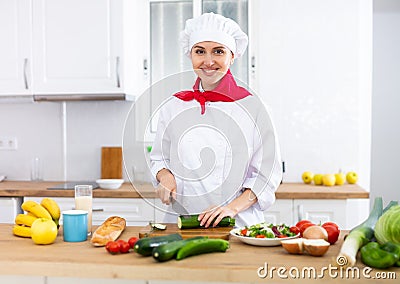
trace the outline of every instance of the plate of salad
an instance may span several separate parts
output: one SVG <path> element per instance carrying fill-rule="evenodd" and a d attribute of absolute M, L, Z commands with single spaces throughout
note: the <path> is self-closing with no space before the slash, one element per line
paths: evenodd
<path fill-rule="evenodd" d="M 230 235 L 234 236 L 241 241 L 247 244 L 258 246 L 277 246 L 281 245 L 281 241 L 289 239 L 298 238 L 300 234 L 299 235 L 298 229 L 294 227 L 290 227 L 284 224 L 277 225 L 266 223 L 260 223 L 254 225 L 242 227 L 243 228 L 235 228 L 230 231 Z"/>

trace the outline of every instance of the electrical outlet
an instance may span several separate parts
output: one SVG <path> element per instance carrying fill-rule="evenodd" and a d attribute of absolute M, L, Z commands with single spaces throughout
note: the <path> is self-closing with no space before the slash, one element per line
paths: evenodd
<path fill-rule="evenodd" d="M 15 137 L 0 137 L 0 150 L 17 150 L 18 147 L 17 142 L 17 138 Z"/>

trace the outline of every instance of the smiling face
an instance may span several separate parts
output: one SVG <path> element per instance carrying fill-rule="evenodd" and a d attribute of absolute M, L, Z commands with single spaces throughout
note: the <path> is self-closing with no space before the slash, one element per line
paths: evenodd
<path fill-rule="evenodd" d="M 215 42 L 204 41 L 196 44 L 192 47 L 191 54 L 192 65 L 194 70 L 196 74 L 200 77 L 202 86 L 206 90 L 213 90 L 228 71 L 230 66 L 233 62 L 233 55 L 231 51 L 225 46 Z"/>

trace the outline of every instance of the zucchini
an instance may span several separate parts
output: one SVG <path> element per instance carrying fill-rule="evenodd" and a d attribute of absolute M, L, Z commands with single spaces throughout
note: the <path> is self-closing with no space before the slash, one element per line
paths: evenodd
<path fill-rule="evenodd" d="M 180 248 L 182 248 L 184 245 L 192 240 L 197 239 L 203 239 L 206 237 L 202 236 L 197 236 L 195 237 L 183 240 L 171 242 L 166 244 L 164 244 L 154 248 L 152 252 L 153 257 L 157 260 L 161 262 L 169 260 L 176 257 L 176 255 Z"/>
<path fill-rule="evenodd" d="M 181 235 L 176 233 L 177 234 L 172 234 L 163 236 L 149 237 L 140 239 L 136 242 L 134 247 L 134 251 L 144 256 L 149 256 L 151 255 L 154 248 L 164 244 L 176 241 L 182 240 L 182 236 Z"/>
<path fill-rule="evenodd" d="M 182 216 L 178 216 L 177 224 L 179 229 L 200 228 L 205 226 L 200 226 L 200 221 L 198 221 L 198 216 L 200 215 L 180 215 Z M 217 227 L 225 227 L 234 226 L 235 224 L 235 219 L 230 217 L 225 217 L 218 223 Z"/>
<path fill-rule="evenodd" d="M 225 240 L 221 239 L 211 239 L 206 238 L 200 239 L 192 240 L 188 242 L 178 250 L 176 257 L 177 260 L 180 260 L 190 256 L 214 252 L 225 252 L 229 247 L 229 242 Z"/>

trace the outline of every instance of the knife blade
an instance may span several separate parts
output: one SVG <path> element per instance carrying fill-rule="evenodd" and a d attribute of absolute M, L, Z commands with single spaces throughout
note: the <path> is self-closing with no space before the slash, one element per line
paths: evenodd
<path fill-rule="evenodd" d="M 189 213 L 185 207 L 179 202 L 175 199 L 170 196 L 170 201 L 172 205 L 172 209 L 177 213 L 180 215 L 189 215 Z"/>

